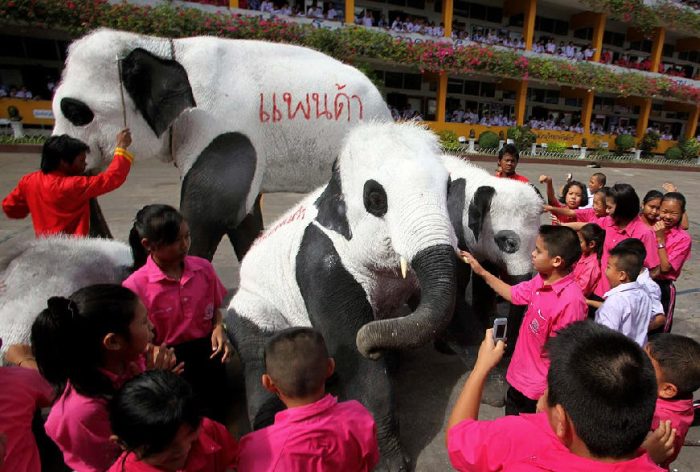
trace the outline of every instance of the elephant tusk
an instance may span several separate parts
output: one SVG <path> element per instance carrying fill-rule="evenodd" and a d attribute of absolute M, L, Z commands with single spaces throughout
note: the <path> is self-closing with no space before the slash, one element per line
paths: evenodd
<path fill-rule="evenodd" d="M 403 279 L 406 279 L 407 272 L 408 268 L 408 264 L 407 260 L 403 257 L 400 258 L 401 274 Z"/>

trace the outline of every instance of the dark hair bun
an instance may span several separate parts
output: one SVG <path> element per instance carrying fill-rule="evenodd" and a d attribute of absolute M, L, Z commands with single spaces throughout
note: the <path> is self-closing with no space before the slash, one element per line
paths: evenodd
<path fill-rule="evenodd" d="M 49 312 L 54 319 L 66 320 L 67 319 L 73 319 L 77 315 L 78 311 L 76 304 L 66 297 L 55 296 L 48 299 L 47 304 Z"/>

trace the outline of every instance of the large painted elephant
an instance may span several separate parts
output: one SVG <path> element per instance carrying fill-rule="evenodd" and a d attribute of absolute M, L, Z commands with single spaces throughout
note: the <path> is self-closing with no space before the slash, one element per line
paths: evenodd
<path fill-rule="evenodd" d="M 308 48 L 268 42 L 201 37 L 168 39 L 102 29 L 71 43 L 62 79 L 53 99 L 53 111 L 56 121 L 54 134 L 68 134 L 85 142 L 90 148 L 88 168 L 103 168 L 112 156 L 113 138 L 124 125 L 123 112 L 133 137 L 132 151 L 137 160 L 155 158 L 174 163 L 180 171 L 182 186 L 180 208 L 192 228 L 192 254 L 211 259 L 223 235 L 228 235 L 240 260 L 263 226 L 257 198 L 260 192 L 309 192 L 326 181 L 343 136 L 358 123 L 368 119 L 390 121 L 390 113 L 377 88 L 358 70 Z"/>
<path fill-rule="evenodd" d="M 305 198 L 277 221 L 258 239 L 242 262 L 240 273 L 240 285 L 227 310 L 229 333 L 241 357 L 245 374 L 249 419 L 256 429 L 271 423 L 281 403 L 260 385 L 265 340 L 277 331 L 292 326 L 314 326 L 323 334 L 337 365 L 337 387 L 342 398 L 357 399 L 370 409 L 376 419 L 383 464 L 391 470 L 401 470 L 405 465 L 398 438 L 392 387 L 382 351 L 419 346 L 434 339 L 450 321 L 455 299 L 455 237 L 447 211 L 448 174 L 441 162 L 435 135 L 415 124 L 371 124 L 357 126 L 349 133 L 329 182 Z M 419 286 L 423 299 L 413 312 L 402 318 L 392 318 Z"/>
<path fill-rule="evenodd" d="M 471 253 L 492 271 L 505 274 L 509 283 L 514 284 L 532 278 L 531 254 L 537 237 L 544 201 L 533 186 L 508 179 L 497 178 L 481 168 L 455 156 L 443 155 L 442 160 L 450 175 L 452 181 L 448 197 L 449 214 L 458 240 L 458 247 Z M 495 293 L 477 276 L 472 282 L 472 307 L 467 307 L 464 295 L 470 280 L 471 271 L 468 265 L 460 263 L 457 268 L 457 302 L 453 322 L 448 334 L 461 336 L 462 343 L 472 344 L 480 342 L 490 316 L 495 314 Z M 509 317 L 509 347 L 514 347 L 523 310 L 519 307 L 512 307 Z"/>

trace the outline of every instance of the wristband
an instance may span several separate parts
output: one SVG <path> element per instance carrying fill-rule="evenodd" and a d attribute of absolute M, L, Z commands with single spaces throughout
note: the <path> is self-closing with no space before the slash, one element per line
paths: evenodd
<path fill-rule="evenodd" d="M 664 249 L 666 247 L 664 243 L 657 243 L 657 248 L 660 249 Z"/>

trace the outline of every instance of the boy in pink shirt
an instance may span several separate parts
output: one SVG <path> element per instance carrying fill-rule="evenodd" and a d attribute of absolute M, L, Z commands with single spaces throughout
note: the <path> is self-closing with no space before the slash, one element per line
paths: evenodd
<path fill-rule="evenodd" d="M 577 233 L 568 227 L 542 225 L 532 255 L 533 266 L 538 273 L 533 279 L 514 286 L 509 285 L 487 271 L 468 253 L 462 252 L 463 260 L 471 265 L 473 271 L 506 300 L 516 305 L 528 305 L 522 322 L 512 359 L 505 378 L 510 385 L 506 394 L 505 405 L 507 415 L 535 412 L 536 404 L 546 387 L 549 361 L 544 352 L 545 343 L 558 330 L 576 321 L 587 319 L 586 301 L 572 274 L 572 267 L 581 256 L 581 245 Z"/>
<path fill-rule="evenodd" d="M 478 421 L 480 399 L 488 373 L 502 359 L 504 343 L 493 344 L 492 330 L 488 330 L 480 348 L 476 363 L 450 416 L 447 427 L 447 449 L 453 467 L 460 471 L 498 471 L 641 472 L 661 471 L 640 448 L 649 430 L 655 403 L 655 381 L 652 367 L 640 347 L 623 335 L 589 321 L 573 323 L 547 341 L 547 351 L 552 363 L 547 378 L 548 388 L 538 404 L 539 413 L 504 417 L 490 421 Z"/>
<path fill-rule="evenodd" d="M 262 378 L 263 386 L 277 395 L 288 408 L 276 414 L 273 425 L 248 434 L 241 439 L 238 472 L 253 472 L 302 470 L 310 472 L 333 471 L 370 471 L 377 465 L 379 458 L 375 423 L 370 413 L 359 403 L 353 400 L 339 403 L 335 397 L 325 393 L 325 381 L 334 372 L 335 362 L 329 356 L 323 337 L 316 331 L 310 328 L 298 327 L 282 331 L 271 338 L 265 348 L 265 373 Z"/>
<path fill-rule="evenodd" d="M 657 429 L 662 421 L 670 421 L 672 428 L 676 431 L 673 452 L 661 465 L 666 468 L 676 459 L 684 442 L 687 433 L 694 420 L 693 394 L 700 386 L 700 343 L 688 337 L 667 333 L 651 336 L 645 348 L 653 366 L 657 381 L 658 396 L 651 429 Z"/>

